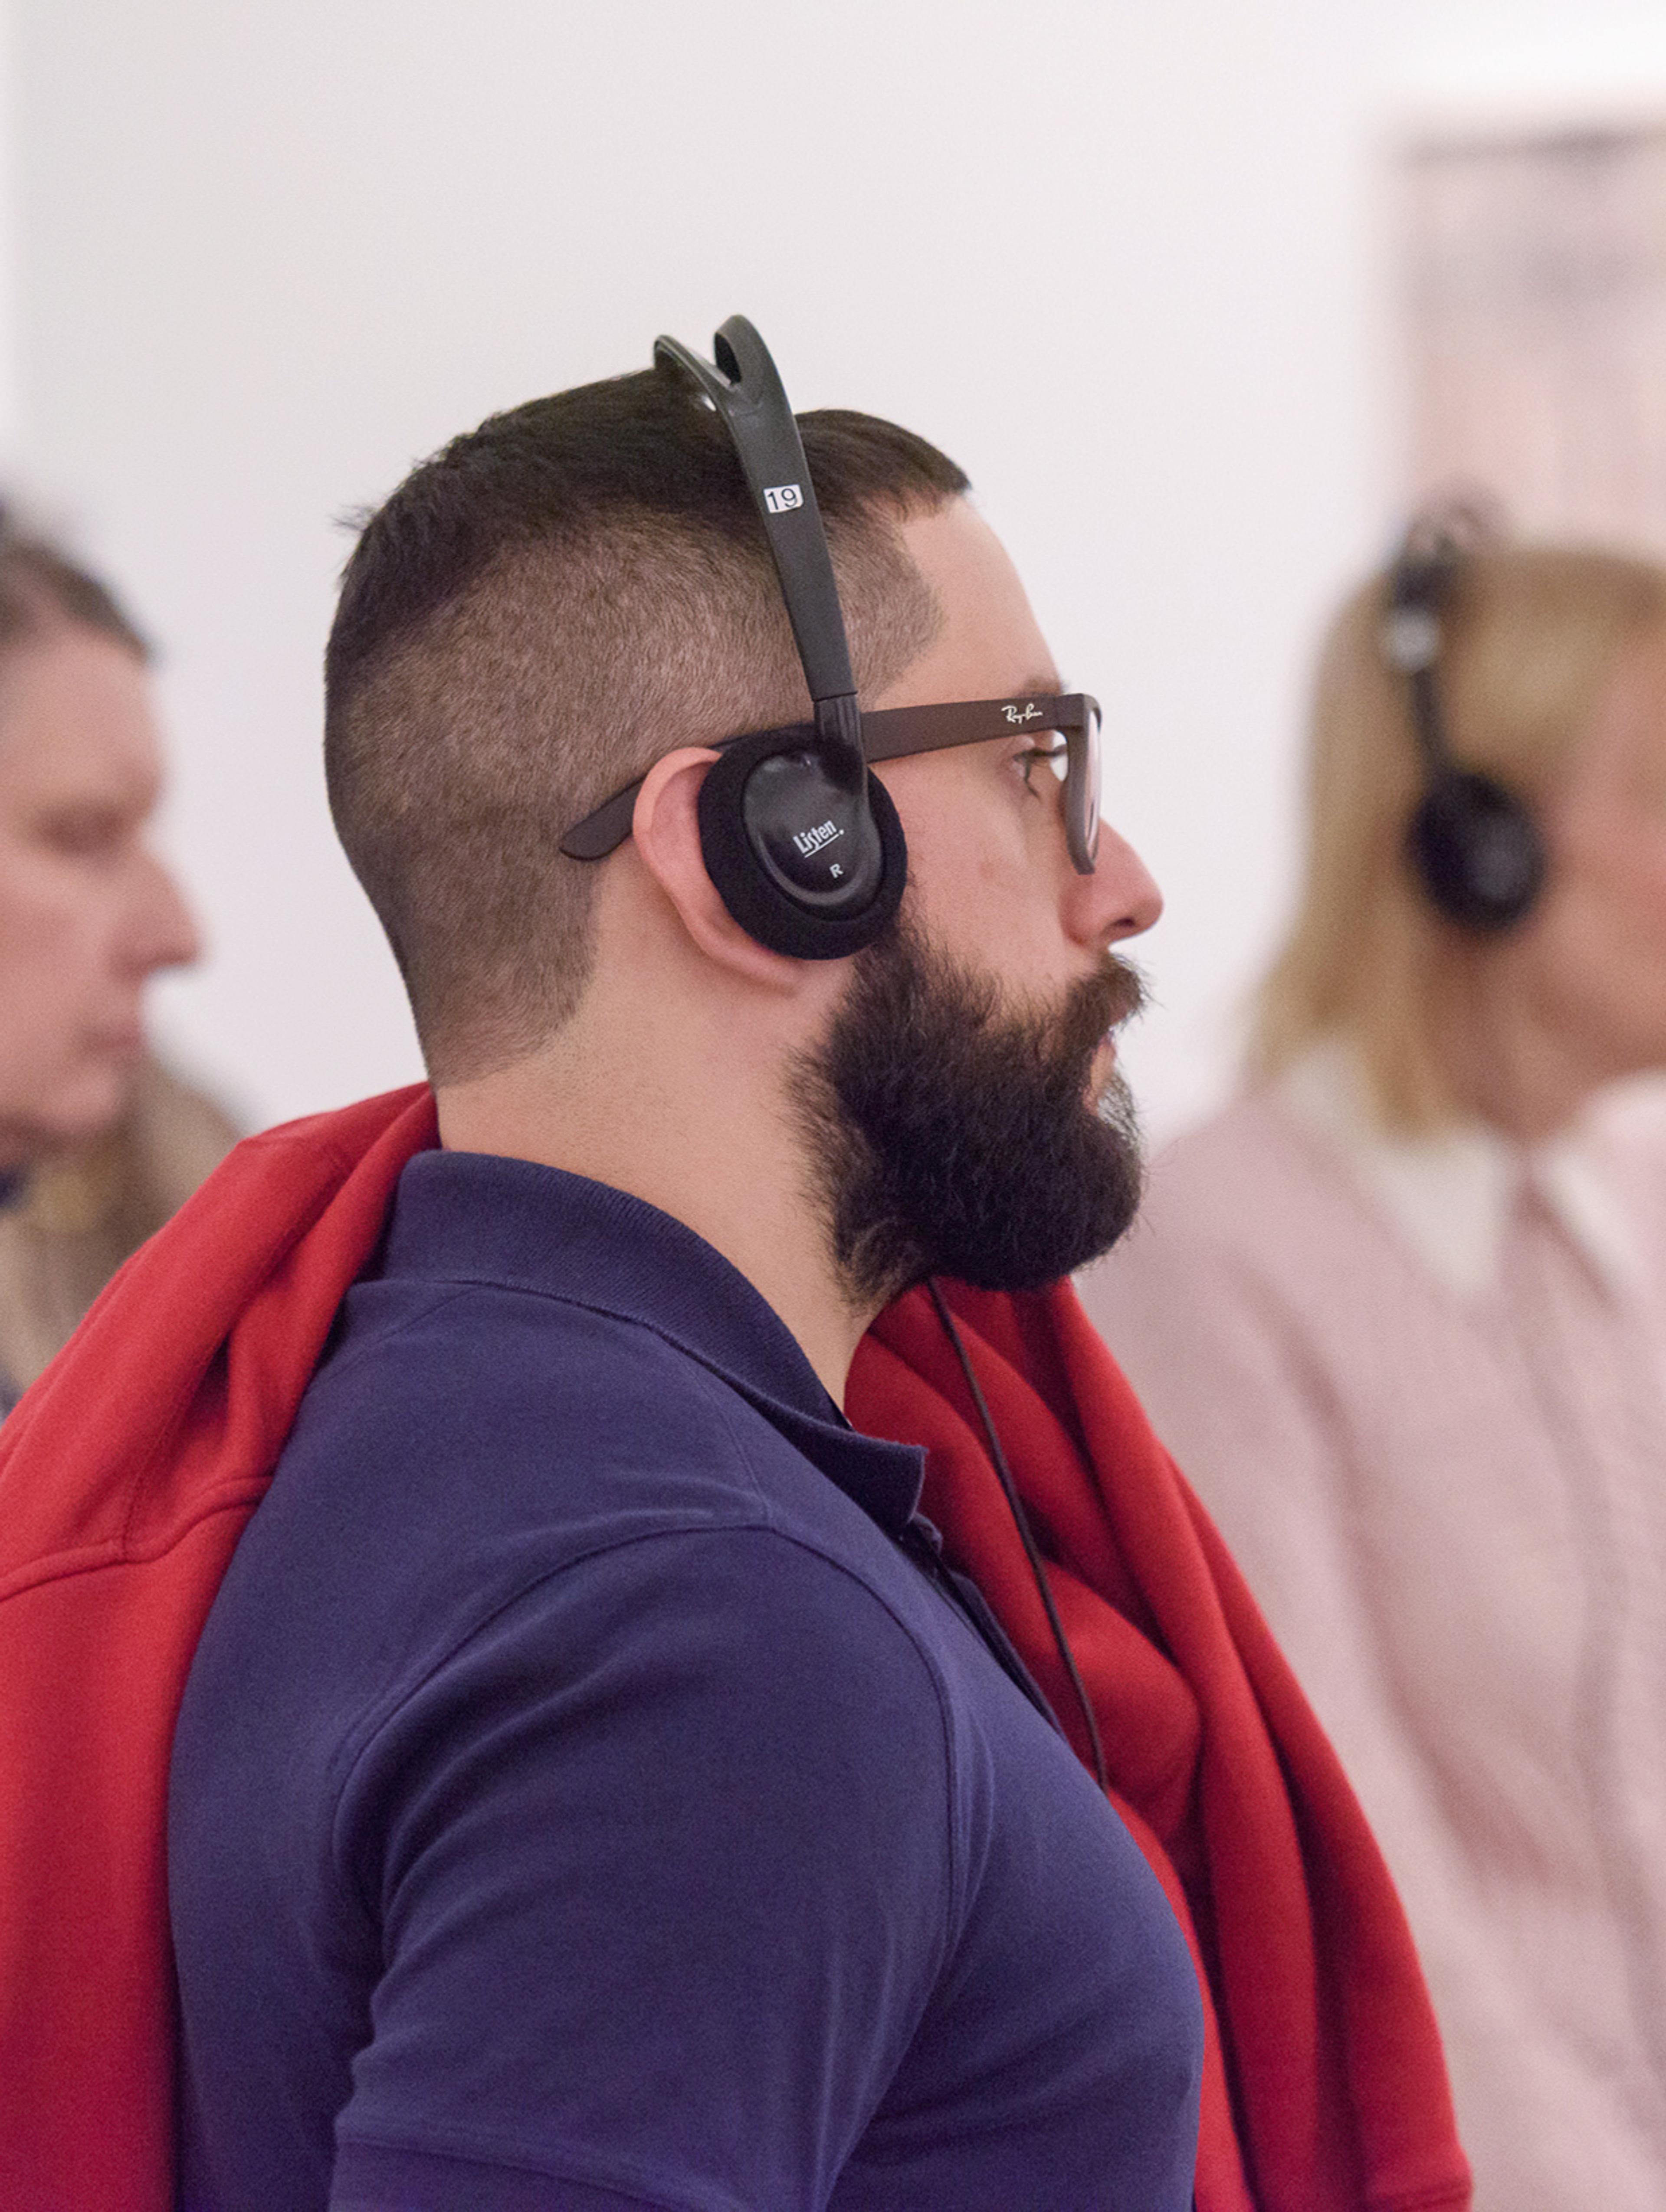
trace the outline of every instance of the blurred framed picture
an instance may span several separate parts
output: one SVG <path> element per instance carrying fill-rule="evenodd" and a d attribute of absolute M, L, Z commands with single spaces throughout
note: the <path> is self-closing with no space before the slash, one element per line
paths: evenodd
<path fill-rule="evenodd" d="M 1666 118 L 1657 125 L 1430 136 L 1414 140 L 1402 155 L 1401 205 L 1405 319 L 1410 369 L 1410 472 L 1414 501 L 1462 490 L 1489 494 L 1521 532 L 1666 549 Z"/>

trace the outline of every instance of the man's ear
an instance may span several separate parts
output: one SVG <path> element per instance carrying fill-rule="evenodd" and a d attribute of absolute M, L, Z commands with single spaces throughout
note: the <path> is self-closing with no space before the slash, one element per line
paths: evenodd
<path fill-rule="evenodd" d="M 769 988 L 789 991 L 801 987 L 807 963 L 771 951 L 751 937 L 731 915 L 708 872 L 702 850 L 697 812 L 699 792 L 708 769 L 721 757 L 710 748 L 682 748 L 659 759 L 642 781 L 633 812 L 632 836 L 638 859 L 670 902 L 688 936 L 707 958 Z"/>

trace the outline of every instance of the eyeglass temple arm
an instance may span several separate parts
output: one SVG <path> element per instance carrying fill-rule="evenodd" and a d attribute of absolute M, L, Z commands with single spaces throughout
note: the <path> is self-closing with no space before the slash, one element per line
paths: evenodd
<path fill-rule="evenodd" d="M 1008 733 L 1012 726 L 983 720 L 992 708 L 1001 714 L 1018 702 L 970 702 L 879 710 L 859 718 L 866 761 L 877 763 L 990 739 Z M 630 833 L 635 799 L 644 778 L 638 778 L 565 834 L 559 849 L 569 858 L 593 861 L 608 856 Z M 1082 693 L 1026 700 L 1023 703 L 1050 711 L 1068 710 L 1072 715 L 1097 715 L 1097 702 Z M 795 739 L 807 744 L 818 734 L 813 724 L 793 724 L 769 732 L 786 746 Z M 720 753 L 741 739 L 728 737 L 710 748 Z M 1040 726 L 1073 726 L 1061 720 Z"/>
<path fill-rule="evenodd" d="M 654 362 L 670 363 L 690 378 L 712 403 L 729 429 L 766 535 L 814 709 L 816 732 L 833 773 L 859 789 L 865 769 L 855 687 L 843 618 L 827 543 L 797 425 L 775 366 L 760 336 L 747 319 L 736 314 L 714 334 L 715 365 L 667 335 L 655 338 Z M 794 493 L 796 503 L 782 505 L 779 495 Z"/>

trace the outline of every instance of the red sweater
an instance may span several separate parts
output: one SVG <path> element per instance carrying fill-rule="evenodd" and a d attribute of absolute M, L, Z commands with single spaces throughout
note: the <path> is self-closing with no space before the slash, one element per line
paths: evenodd
<path fill-rule="evenodd" d="M 173 1998 L 164 1875 L 167 1776 L 174 1718 L 197 1638 L 239 1533 L 264 1492 L 344 1292 L 373 1250 L 404 1162 L 436 1139 L 431 1097 L 415 1089 L 248 1139 L 121 1273 L 0 1433 L 0 2195 L 7 2212 L 168 2212 L 173 2202 Z M 1444 2212 L 1469 2202 L 1435 2027 L 1398 1903 L 1346 1782 L 1224 1551 L 1065 1285 L 1029 1298 L 953 1292 L 997 1426 L 1053 1565 L 1050 1577 L 1104 1737 L 1116 1802 L 1169 1893 L 1197 1956 L 1209 2022 L 1197 2196 L 1201 2212 Z M 935 1316 L 918 1293 L 886 1313 L 857 1355 L 848 1407 L 858 1427 L 929 1447 L 926 1504 L 1070 1725 L 1073 1719 L 1038 1598 Z"/>

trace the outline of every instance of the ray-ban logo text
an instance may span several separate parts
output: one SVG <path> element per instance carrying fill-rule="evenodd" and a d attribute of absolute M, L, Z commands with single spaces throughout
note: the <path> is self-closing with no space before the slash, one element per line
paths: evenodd
<path fill-rule="evenodd" d="M 1009 724 L 1020 725 L 1041 717 L 1042 709 L 1031 702 L 1021 708 L 1015 705 L 1006 705 L 1002 710 Z"/>

